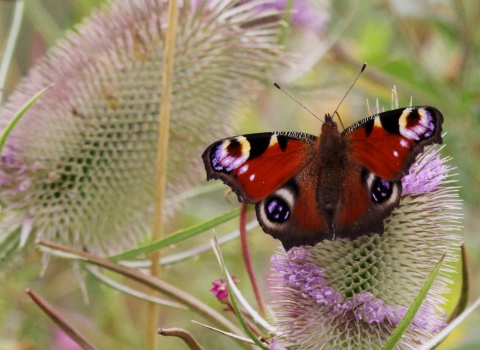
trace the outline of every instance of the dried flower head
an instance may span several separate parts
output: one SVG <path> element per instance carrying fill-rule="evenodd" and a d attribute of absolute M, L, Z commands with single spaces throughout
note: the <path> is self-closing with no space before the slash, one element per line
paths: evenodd
<path fill-rule="evenodd" d="M 166 26 L 167 0 L 119 0 L 110 2 L 95 12 L 33 68 L 0 112 L 0 128 L 4 128 L 21 105 L 39 90 L 50 84 L 55 84 L 25 115 L 13 131 L 0 158 L 0 200 L 4 205 L 2 228 L 21 233 L 23 245 L 32 231 L 36 236 L 87 248 L 93 252 L 113 252 L 130 247 L 150 231 L 155 177 L 155 166 L 164 41 Z M 277 11 L 264 11 L 261 0 L 238 5 L 232 0 L 212 0 L 193 6 L 187 1 L 180 6 L 174 75 L 167 177 L 168 181 L 166 211 L 172 212 L 171 198 L 200 179 L 201 160 L 198 154 L 210 141 L 231 132 L 232 113 L 240 97 L 252 96 L 252 90 L 279 58 L 277 35 L 280 25 L 276 19 L 262 23 L 259 19 L 271 16 L 279 18 Z"/>
<path fill-rule="evenodd" d="M 402 349 L 415 347 L 429 339 L 445 325 L 445 315 L 441 304 L 445 302 L 443 295 L 449 291 L 448 273 L 452 271 L 448 263 L 455 260 L 454 252 L 459 243 L 459 237 L 451 233 L 458 228 L 459 213 L 453 211 L 459 207 L 459 200 L 455 188 L 446 186 L 450 169 L 440 157 L 437 150 L 429 147 L 417 160 L 403 180 L 403 194 L 399 205 L 385 222 L 385 232 L 381 235 L 362 236 L 354 240 L 341 239 L 322 242 L 313 247 L 299 247 L 291 249 L 288 253 L 282 252 L 272 257 L 272 264 L 275 271 L 273 291 L 278 333 L 276 339 L 289 348 L 302 349 L 381 349 L 410 306 L 433 269 L 444 253 L 447 253 L 444 264 L 418 313 L 397 347 Z"/>

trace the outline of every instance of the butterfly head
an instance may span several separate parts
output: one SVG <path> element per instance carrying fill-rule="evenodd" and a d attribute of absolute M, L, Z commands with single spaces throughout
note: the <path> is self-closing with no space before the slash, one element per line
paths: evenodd
<path fill-rule="evenodd" d="M 337 124 L 333 119 L 333 118 L 330 114 L 326 113 L 325 116 L 324 124 L 322 126 L 322 132 L 325 132 L 327 128 L 330 132 L 333 128 L 333 130 L 338 132 L 338 128 Z"/>

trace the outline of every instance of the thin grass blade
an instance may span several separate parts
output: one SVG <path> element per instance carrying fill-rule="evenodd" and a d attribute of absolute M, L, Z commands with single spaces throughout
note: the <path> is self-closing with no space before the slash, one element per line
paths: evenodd
<path fill-rule="evenodd" d="M 110 258 L 116 260 L 130 259 L 141 254 L 146 254 L 158 249 L 182 242 L 217 226 L 239 216 L 240 208 L 237 208 L 210 220 L 183 230 L 178 231 L 165 238 L 142 247 L 111 256 Z"/>
<path fill-rule="evenodd" d="M 242 337 L 232 333 L 223 331 L 217 328 L 198 322 L 194 320 L 192 320 L 192 322 L 202 326 L 209 329 L 227 336 L 233 338 L 237 339 L 249 344 L 254 344 L 254 343 L 251 339 L 246 337 Z"/>
<path fill-rule="evenodd" d="M 85 269 L 94 277 L 101 282 L 110 287 L 121 292 L 140 299 L 157 304 L 167 306 L 184 309 L 188 309 L 185 305 L 171 301 L 150 296 L 150 295 L 140 292 L 132 288 L 126 286 L 111 279 L 107 277 L 101 273 L 96 269 L 89 266 L 85 266 Z"/>
<path fill-rule="evenodd" d="M 29 108 L 53 85 L 50 85 L 43 89 L 38 92 L 19 109 L 5 129 L 0 137 L 0 154 L 1 154 L 8 138 L 14 128 L 24 115 Z"/>
<path fill-rule="evenodd" d="M 460 297 L 456 306 L 454 310 L 450 316 L 447 322 L 449 324 L 464 311 L 467 305 L 468 301 L 469 289 L 470 281 L 467 263 L 467 259 L 466 252 L 464 244 L 461 244 L 461 265 L 462 281 L 462 285 L 460 293 Z"/>

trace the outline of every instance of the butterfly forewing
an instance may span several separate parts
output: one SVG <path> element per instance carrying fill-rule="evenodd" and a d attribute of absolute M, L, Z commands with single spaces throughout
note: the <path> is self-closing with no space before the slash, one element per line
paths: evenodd
<path fill-rule="evenodd" d="M 270 133 L 262 133 L 237 136 L 217 141 L 206 149 L 202 156 L 207 173 L 207 179 L 220 179 L 232 188 L 242 203 L 256 203 L 263 199 L 283 185 L 300 171 L 306 164 L 310 155 L 310 150 L 315 142 L 316 136 L 300 133 L 274 132 Z"/>
<path fill-rule="evenodd" d="M 425 106 L 421 107 L 412 107 L 384 112 L 367 118 L 349 127 L 342 133 L 349 151 L 349 161 L 360 164 L 381 178 L 391 181 L 398 181 L 406 173 L 418 154 L 423 151 L 425 146 L 436 143 L 442 143 L 441 133 L 442 131 L 443 115 L 433 107 Z"/>

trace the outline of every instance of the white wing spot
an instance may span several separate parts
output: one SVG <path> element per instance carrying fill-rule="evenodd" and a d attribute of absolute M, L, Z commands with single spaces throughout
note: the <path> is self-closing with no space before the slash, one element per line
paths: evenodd
<path fill-rule="evenodd" d="M 255 174 L 252 174 L 249 178 L 250 181 L 253 181 L 255 177 Z"/>
<path fill-rule="evenodd" d="M 395 157 L 398 157 L 399 155 L 397 151 L 394 151 L 393 153 Z"/>
<path fill-rule="evenodd" d="M 408 141 L 404 140 L 406 139 L 401 139 L 400 141 L 400 145 L 405 148 L 409 148 L 409 144 Z"/>
<path fill-rule="evenodd" d="M 247 171 L 249 166 L 247 165 L 249 164 L 247 164 L 243 165 L 240 169 L 239 168 L 238 175 L 240 175 L 246 172 Z"/>

